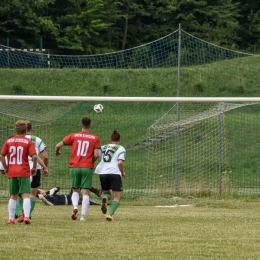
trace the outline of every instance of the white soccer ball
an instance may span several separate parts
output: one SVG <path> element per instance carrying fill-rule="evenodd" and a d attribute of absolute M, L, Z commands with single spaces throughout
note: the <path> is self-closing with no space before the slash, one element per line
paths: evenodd
<path fill-rule="evenodd" d="M 103 110 L 103 106 L 100 104 L 96 104 L 94 107 L 94 111 L 97 113 L 101 113 Z"/>

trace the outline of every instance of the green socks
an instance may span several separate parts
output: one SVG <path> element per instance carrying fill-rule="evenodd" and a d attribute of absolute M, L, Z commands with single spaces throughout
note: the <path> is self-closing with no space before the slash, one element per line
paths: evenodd
<path fill-rule="evenodd" d="M 108 213 L 109 214 L 112 216 L 112 214 L 113 216 L 115 212 L 119 206 L 119 201 L 115 200 L 112 200 L 112 201 L 109 208 Z M 111 195 L 109 194 L 103 194 L 102 198 L 106 198 L 108 202 L 109 201 L 111 200 Z"/>
<path fill-rule="evenodd" d="M 108 214 L 112 215 L 110 216 L 114 215 L 115 212 L 119 206 L 119 202 L 116 200 L 112 200 L 112 202 L 111 202 L 109 210 L 108 209 Z"/>
<path fill-rule="evenodd" d="M 19 197 L 19 199 L 16 203 L 15 214 L 16 215 L 18 216 L 22 214 L 23 204 L 23 199 L 20 195 Z"/>
<path fill-rule="evenodd" d="M 20 195 L 19 197 L 19 201 L 17 203 L 16 201 L 15 215 L 19 216 L 20 215 L 22 214 L 23 206 L 23 199 Z M 34 209 L 36 201 L 36 199 L 34 198 L 30 198 L 31 206 L 30 211 L 30 215 Z"/>
<path fill-rule="evenodd" d="M 104 198 L 104 196 L 107 200 L 108 201 L 112 200 L 111 199 L 111 195 L 106 193 L 107 194 L 103 194 L 102 198 Z"/>
<path fill-rule="evenodd" d="M 34 209 L 36 201 L 36 199 L 34 198 L 30 198 L 31 206 L 30 211 L 30 215 Z"/>

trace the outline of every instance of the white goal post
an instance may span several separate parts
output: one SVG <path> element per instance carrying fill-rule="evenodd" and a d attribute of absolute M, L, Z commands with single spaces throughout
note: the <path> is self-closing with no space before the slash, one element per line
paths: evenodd
<path fill-rule="evenodd" d="M 260 97 L 114 97 L 92 96 L 41 96 L 19 95 L 0 95 L 0 100 L 33 100 L 66 101 L 111 101 L 146 102 L 260 102 Z"/>

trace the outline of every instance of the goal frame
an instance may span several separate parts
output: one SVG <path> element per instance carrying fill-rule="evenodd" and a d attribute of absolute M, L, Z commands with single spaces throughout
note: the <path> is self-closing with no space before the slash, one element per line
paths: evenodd
<path fill-rule="evenodd" d="M 43 96 L 21 95 L 0 95 L 0 100 L 34 100 L 57 101 L 108 101 L 143 102 L 260 102 L 260 97 L 115 97 L 93 96 Z"/>

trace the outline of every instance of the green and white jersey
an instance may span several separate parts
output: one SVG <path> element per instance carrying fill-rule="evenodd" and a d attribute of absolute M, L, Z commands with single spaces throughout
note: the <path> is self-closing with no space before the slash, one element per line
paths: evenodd
<path fill-rule="evenodd" d="M 42 140 L 42 139 L 36 136 L 30 134 L 26 134 L 26 136 L 24 136 L 31 140 L 34 144 L 37 155 L 39 155 L 39 153 L 43 152 L 46 148 L 46 146 Z M 30 168 L 32 168 L 33 164 L 32 158 L 30 156 L 29 159 Z M 37 162 L 37 169 L 41 169 L 40 163 L 39 165 Z"/>
<path fill-rule="evenodd" d="M 124 147 L 120 145 L 116 144 L 106 144 L 108 145 L 101 146 L 100 153 L 101 158 L 101 162 L 96 166 L 95 173 L 98 174 L 117 174 L 121 176 L 121 172 L 118 166 L 118 160 L 122 160 L 125 161 L 126 151 Z"/>

